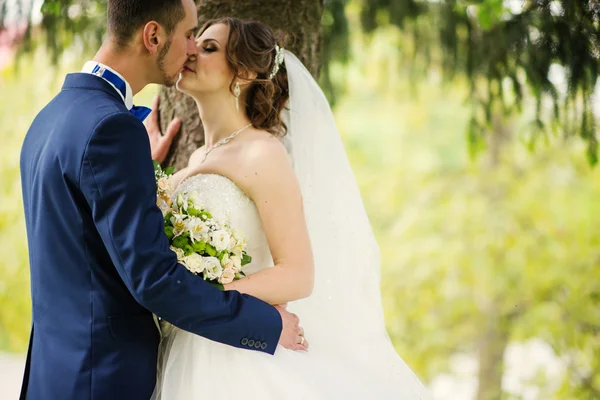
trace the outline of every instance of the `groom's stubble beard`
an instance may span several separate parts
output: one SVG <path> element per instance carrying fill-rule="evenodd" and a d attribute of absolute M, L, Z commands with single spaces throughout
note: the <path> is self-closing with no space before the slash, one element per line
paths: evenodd
<path fill-rule="evenodd" d="M 163 47 L 159 52 L 157 59 L 157 67 L 162 76 L 162 85 L 167 87 L 171 87 L 175 85 L 177 81 L 180 72 L 173 76 L 169 76 L 166 71 L 164 65 L 164 61 L 172 43 L 172 39 L 168 39 Z"/>

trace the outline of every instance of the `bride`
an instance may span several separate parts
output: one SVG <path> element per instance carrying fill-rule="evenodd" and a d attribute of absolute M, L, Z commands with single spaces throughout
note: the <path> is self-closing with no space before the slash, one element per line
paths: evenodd
<path fill-rule="evenodd" d="M 379 255 L 377 246 L 327 100 L 310 74 L 293 54 L 280 48 L 272 31 L 263 24 L 226 18 L 210 21 L 202 28 L 198 41 L 198 56 L 190 59 L 178 83 L 178 89 L 195 98 L 205 130 L 206 145 L 193 153 L 187 167 L 171 177 L 177 192 L 197 190 L 204 206 L 216 216 L 228 219 L 232 227 L 245 233 L 252 262 L 246 268 L 248 277 L 225 286 L 225 290 L 236 290 L 259 298 L 273 305 L 289 303 L 289 309 L 301 316 L 310 344 L 310 350 L 295 352 L 279 346 L 274 355 L 240 349 L 217 343 L 166 324 L 161 349 L 157 387 L 152 398 L 164 400 L 257 398 L 265 399 L 427 399 L 429 395 L 417 378 L 396 353 L 385 330 L 379 287 Z M 242 340 L 242 346 L 259 349 L 261 344 Z"/>

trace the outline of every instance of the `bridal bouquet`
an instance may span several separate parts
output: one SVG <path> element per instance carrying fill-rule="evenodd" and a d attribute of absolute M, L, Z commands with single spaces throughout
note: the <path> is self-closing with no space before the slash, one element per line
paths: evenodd
<path fill-rule="evenodd" d="M 165 232 L 170 241 L 170 247 L 177 255 L 179 263 L 185 266 L 188 270 L 214 285 L 222 289 L 224 285 L 246 276 L 242 270 L 244 266 L 250 263 L 252 259 L 247 253 L 247 239 L 237 231 L 231 228 L 226 221 L 219 221 L 211 215 L 209 211 L 201 206 L 197 192 L 181 192 L 175 199 L 167 180 L 173 169 L 162 170 L 159 164 L 155 162 L 155 176 L 157 184 L 157 203 L 163 214 L 165 225 Z"/>

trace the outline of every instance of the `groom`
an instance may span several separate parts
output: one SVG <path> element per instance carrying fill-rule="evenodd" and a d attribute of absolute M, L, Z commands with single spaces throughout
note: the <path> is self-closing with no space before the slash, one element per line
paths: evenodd
<path fill-rule="evenodd" d="M 38 114 L 26 136 L 21 153 L 21 175 L 30 258 L 33 322 L 21 399 L 40 400 L 120 400 L 149 400 L 155 384 L 159 334 L 153 320 L 152 312 L 185 330 L 228 345 L 273 354 L 278 343 L 290 349 L 303 349 L 297 317 L 281 307 L 273 307 L 255 298 L 234 292 L 221 292 L 180 266 L 163 232 L 163 217 L 156 205 L 156 190 L 148 135 L 141 121 L 149 111 L 132 105 L 132 96 L 149 83 L 173 85 L 188 58 L 197 54 L 194 35 L 197 29 L 197 9 L 193 0 L 108 0 L 108 38 L 93 61 L 86 64 L 82 73 L 68 75 L 61 92 Z"/>

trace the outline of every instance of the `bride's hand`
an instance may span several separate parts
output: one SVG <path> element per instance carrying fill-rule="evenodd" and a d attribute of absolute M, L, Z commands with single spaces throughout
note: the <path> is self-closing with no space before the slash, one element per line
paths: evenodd
<path fill-rule="evenodd" d="M 181 124 L 181 120 L 177 118 L 173 119 L 167 128 L 166 134 L 162 136 L 158 119 L 159 98 L 157 95 L 153 101 L 152 112 L 144 123 L 146 127 L 150 142 L 152 155 L 152 159 L 160 163 L 162 163 L 166 158 L 173 140 L 179 131 Z"/>
<path fill-rule="evenodd" d="M 295 314 L 288 312 L 283 306 L 278 306 L 274 307 L 279 311 L 282 319 L 282 323 L 283 327 L 279 342 L 284 348 L 292 350 L 305 351 L 309 349 L 309 343 L 304 337 L 304 329 L 299 326 L 299 319 Z"/>

